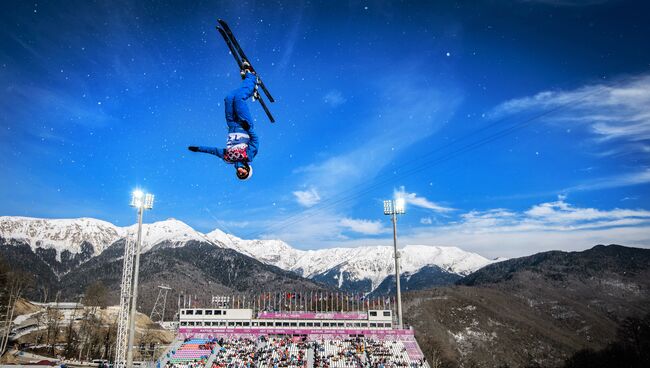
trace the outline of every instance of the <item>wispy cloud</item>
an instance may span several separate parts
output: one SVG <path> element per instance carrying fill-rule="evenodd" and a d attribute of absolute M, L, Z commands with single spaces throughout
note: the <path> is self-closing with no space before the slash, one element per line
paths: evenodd
<path fill-rule="evenodd" d="M 331 90 L 323 97 L 323 101 L 330 106 L 334 108 L 335 108 L 343 104 L 347 101 L 345 97 L 343 95 L 341 91 L 337 90 Z"/>
<path fill-rule="evenodd" d="M 405 199 L 407 205 L 411 205 L 422 208 L 432 210 L 432 211 L 444 213 L 453 211 L 455 209 L 448 207 L 446 207 L 431 201 L 424 197 L 420 197 L 415 193 L 406 193 L 404 187 L 400 187 L 400 189 L 395 191 L 395 198 L 399 197 Z"/>
<path fill-rule="evenodd" d="M 650 169 L 647 168 L 640 171 L 608 177 L 600 178 L 564 189 L 561 192 L 565 193 L 577 191 L 583 191 L 604 189 L 622 187 L 650 183 Z"/>
<path fill-rule="evenodd" d="M 421 227 L 413 229 L 402 237 L 402 241 L 411 244 L 417 243 L 456 246 L 491 257 L 500 256 L 515 257 L 552 249 L 569 250 L 581 250 L 597 244 L 607 244 L 614 243 L 633 246 L 650 247 L 650 211 L 642 209 L 626 209 L 616 208 L 607 210 L 594 208 L 573 206 L 562 197 L 556 201 L 537 204 L 524 211 L 513 211 L 506 209 L 494 209 L 482 211 L 471 211 L 462 215 L 459 221 L 440 226 Z"/>
<path fill-rule="evenodd" d="M 354 232 L 369 235 L 374 235 L 386 232 L 386 230 L 380 221 L 376 221 L 360 219 L 345 218 L 340 221 L 340 225 Z"/>
<path fill-rule="evenodd" d="M 616 142 L 618 146 L 609 150 L 601 151 L 601 154 L 644 153 L 650 152 L 650 75 L 643 75 L 606 83 L 588 85 L 574 90 L 564 91 L 544 91 L 533 96 L 509 100 L 499 105 L 491 111 L 490 116 L 494 118 L 499 118 L 521 113 L 558 109 L 543 119 L 549 123 L 560 124 L 564 127 L 586 127 L 598 143 Z"/>
<path fill-rule="evenodd" d="M 607 209 L 576 206 L 567 201 L 566 197 L 560 196 L 556 201 L 540 203 L 520 211 L 501 208 L 468 211 L 458 216 L 457 220 L 441 224 L 426 217 L 421 219 L 418 226 L 401 229 L 399 244 L 416 244 L 454 246 L 490 257 L 517 257 L 550 250 L 583 250 L 598 244 L 618 244 L 650 248 L 650 210 L 635 208 L 617 208 Z M 289 229 L 265 235 L 269 238 L 278 238 L 300 248 L 348 247 L 392 244 L 392 238 L 382 234 L 390 233 L 382 224 L 381 220 L 343 218 L 333 213 L 324 213 L 318 215 L 318 221 L 303 219 Z M 355 231 L 362 236 L 345 236 L 346 231 Z"/>
<path fill-rule="evenodd" d="M 453 114 L 461 99 L 451 85 L 443 92 L 417 78 L 411 78 L 401 74 L 386 77 L 380 81 L 376 81 L 381 87 L 380 91 L 387 91 L 385 95 L 378 95 L 377 102 L 378 109 L 357 124 L 354 123 L 355 129 L 341 134 L 354 134 L 351 140 L 359 143 L 347 146 L 347 150 L 329 156 L 325 160 L 319 161 L 300 169 L 304 181 L 301 185 L 318 187 L 320 195 L 325 198 L 334 192 L 341 192 L 373 179 L 384 168 L 405 149 L 438 131 Z M 357 141 L 359 136 L 365 137 L 361 141 Z"/>
<path fill-rule="evenodd" d="M 309 207 L 313 206 L 318 203 L 321 199 L 315 187 L 313 187 L 305 191 L 294 191 L 293 194 L 299 204 L 305 207 Z"/>

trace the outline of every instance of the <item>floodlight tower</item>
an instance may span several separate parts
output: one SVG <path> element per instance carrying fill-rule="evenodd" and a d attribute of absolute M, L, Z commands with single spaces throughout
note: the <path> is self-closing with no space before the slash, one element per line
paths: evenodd
<path fill-rule="evenodd" d="M 131 368 L 133 363 L 133 347 L 135 336 L 135 321 L 137 305 L 138 282 L 140 251 L 142 247 L 142 224 L 144 210 L 153 209 L 154 195 L 148 193 L 146 194 L 139 190 L 133 191 L 133 193 L 130 205 L 138 210 L 138 226 L 137 239 L 134 249 L 134 260 L 132 295 L 130 306 L 129 325 L 129 332 L 126 350 L 127 355 L 126 362 L 126 367 Z"/>
<path fill-rule="evenodd" d="M 155 302 L 150 315 L 151 322 L 160 322 L 160 323 L 164 322 L 164 317 L 166 304 L 166 300 L 168 292 L 171 288 L 165 285 L 158 285 L 159 292 Z"/>
<path fill-rule="evenodd" d="M 394 200 L 384 200 L 384 214 L 391 216 L 393 227 L 394 253 L 395 265 L 395 272 L 397 295 L 397 302 L 398 324 L 399 329 L 403 328 L 401 296 L 400 279 L 400 263 L 399 261 L 400 255 L 397 248 L 397 228 L 396 226 L 398 214 L 405 214 L 405 200 L 403 197 L 399 197 Z"/>

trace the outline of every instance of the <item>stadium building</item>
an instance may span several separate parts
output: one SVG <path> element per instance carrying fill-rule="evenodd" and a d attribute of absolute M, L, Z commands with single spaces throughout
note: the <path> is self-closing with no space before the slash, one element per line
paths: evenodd
<path fill-rule="evenodd" d="M 393 311 L 389 309 L 371 309 L 360 311 L 273 311 L 248 308 L 182 308 L 179 312 L 178 340 L 173 347 L 159 362 L 162 367 L 193 368 L 287 367 L 291 368 L 334 367 L 348 368 L 367 367 L 387 368 L 392 367 L 429 367 L 415 339 L 414 330 L 410 328 L 398 329 L 393 319 Z"/>

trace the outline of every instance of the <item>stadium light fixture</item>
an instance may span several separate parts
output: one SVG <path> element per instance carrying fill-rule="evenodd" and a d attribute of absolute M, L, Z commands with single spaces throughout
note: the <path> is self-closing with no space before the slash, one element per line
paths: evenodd
<path fill-rule="evenodd" d="M 154 195 L 148 193 L 146 194 L 138 189 L 133 191 L 130 206 L 140 209 L 140 208 L 147 209 L 153 209 Z"/>
<path fill-rule="evenodd" d="M 397 197 L 399 198 L 395 199 L 395 204 L 394 209 L 397 214 L 405 214 L 405 210 L 406 204 L 405 198 L 401 197 Z"/>
<path fill-rule="evenodd" d="M 397 248 L 397 228 L 396 226 L 398 214 L 405 214 L 405 206 L 406 202 L 404 197 L 400 196 L 393 200 L 386 200 L 383 202 L 384 208 L 384 214 L 391 216 L 393 227 L 394 253 L 395 265 L 395 273 L 397 297 L 397 302 L 398 324 L 399 329 L 403 329 L 401 293 L 400 280 L 400 261 L 399 263 L 400 254 Z"/>

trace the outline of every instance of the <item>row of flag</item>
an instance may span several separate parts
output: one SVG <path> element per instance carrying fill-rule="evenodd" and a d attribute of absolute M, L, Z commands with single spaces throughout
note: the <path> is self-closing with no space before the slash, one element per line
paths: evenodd
<path fill-rule="evenodd" d="M 208 303 L 194 295 L 179 294 L 178 308 L 203 308 L 207 307 L 222 308 L 249 308 L 258 311 L 291 312 L 295 311 L 318 312 L 335 311 L 339 312 L 358 311 L 364 311 L 372 309 L 391 309 L 395 302 L 394 297 L 386 296 L 371 296 L 361 293 L 328 292 L 320 291 L 289 291 L 285 292 L 266 292 L 254 294 L 236 294 L 225 296 L 213 296 Z"/>

